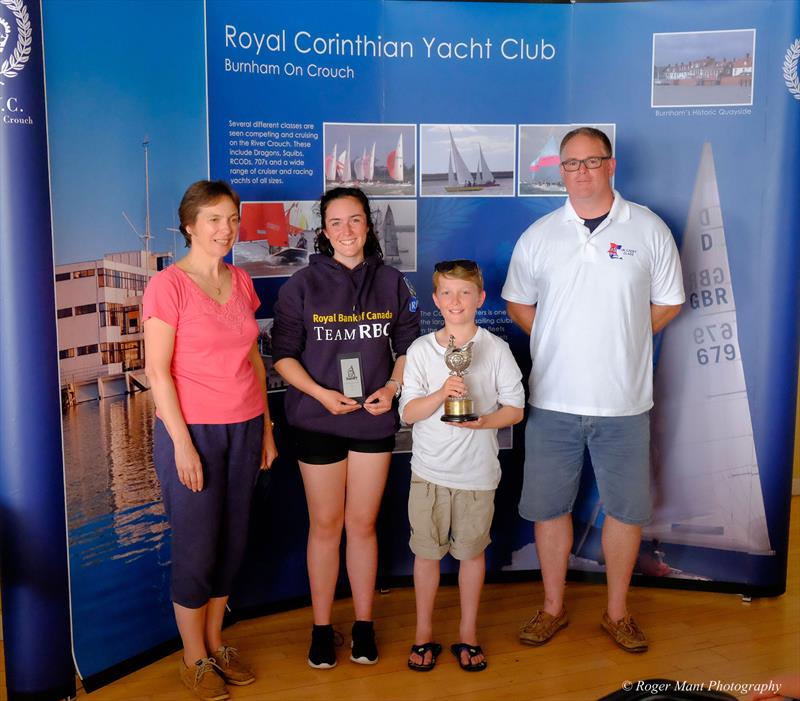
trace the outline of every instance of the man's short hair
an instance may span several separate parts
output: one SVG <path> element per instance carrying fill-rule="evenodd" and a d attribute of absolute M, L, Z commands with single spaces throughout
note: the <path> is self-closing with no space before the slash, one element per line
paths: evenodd
<path fill-rule="evenodd" d="M 572 130 L 565 135 L 560 143 L 559 154 L 561 155 L 569 141 L 578 136 L 585 136 L 599 140 L 603 145 L 606 151 L 605 156 L 613 156 L 612 149 L 610 140 L 606 133 L 596 128 L 584 126 Z"/>

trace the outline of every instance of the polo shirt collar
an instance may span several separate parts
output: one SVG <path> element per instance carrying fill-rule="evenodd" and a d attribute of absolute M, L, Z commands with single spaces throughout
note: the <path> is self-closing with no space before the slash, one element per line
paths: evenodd
<path fill-rule="evenodd" d="M 618 191 L 613 190 L 614 198 L 611 209 L 605 221 L 623 222 L 630 219 L 630 204 L 622 197 Z M 565 222 L 574 221 L 583 224 L 584 219 L 576 214 L 568 196 L 563 209 L 563 216 L 562 220 Z"/>

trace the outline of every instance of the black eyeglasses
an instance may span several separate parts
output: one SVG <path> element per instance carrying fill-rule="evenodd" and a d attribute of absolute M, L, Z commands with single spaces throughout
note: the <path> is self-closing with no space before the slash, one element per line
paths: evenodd
<path fill-rule="evenodd" d="M 437 262 L 434 267 L 435 272 L 446 273 L 451 271 L 458 267 L 470 272 L 472 272 L 478 269 L 478 265 L 475 261 L 467 259 L 458 259 L 454 260 L 449 260 Z"/>
<path fill-rule="evenodd" d="M 603 161 L 611 159 L 613 156 L 604 156 L 600 157 L 597 156 L 584 159 L 570 159 L 560 162 L 565 171 L 572 172 L 579 171 L 581 164 L 585 165 L 587 169 L 597 169 L 602 165 Z"/>

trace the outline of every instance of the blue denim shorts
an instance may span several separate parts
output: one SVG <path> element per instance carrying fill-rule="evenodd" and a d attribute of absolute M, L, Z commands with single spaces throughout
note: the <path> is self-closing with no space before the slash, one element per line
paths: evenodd
<path fill-rule="evenodd" d="M 526 450 L 523 487 L 519 505 L 519 514 L 528 521 L 547 521 L 571 512 L 579 489 L 585 449 L 588 448 L 605 513 L 625 524 L 640 525 L 648 523 L 652 515 L 650 461 L 650 429 L 649 412 L 631 416 L 609 417 L 587 416 L 551 411 L 532 407 L 525 428 Z"/>

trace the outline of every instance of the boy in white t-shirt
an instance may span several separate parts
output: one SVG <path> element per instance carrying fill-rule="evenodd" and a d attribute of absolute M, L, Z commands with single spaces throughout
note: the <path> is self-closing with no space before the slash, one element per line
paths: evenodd
<path fill-rule="evenodd" d="M 406 423 L 413 423 L 412 479 L 409 500 L 410 546 L 415 555 L 414 573 L 417 619 L 415 638 L 407 665 L 414 671 L 431 671 L 442 646 L 433 641 L 432 614 L 440 576 L 440 561 L 447 552 L 460 561 L 459 584 L 461 611 L 459 641 L 450 648 L 464 671 L 480 671 L 486 668 L 486 658 L 477 640 L 477 615 L 485 571 L 484 551 L 490 542 L 489 532 L 494 511 L 494 493 L 501 477 L 496 430 L 522 421 L 524 410 L 524 392 L 519 369 L 506 342 L 476 325 L 475 314 L 486 298 L 481 271 L 473 260 L 437 262 L 433 276 L 433 299 L 444 320 L 444 328 L 416 339 L 407 352 L 399 414 Z M 447 396 L 471 396 L 477 419 L 458 423 L 441 421 Z M 465 378 L 450 375 L 444 359 L 450 338 L 459 349 L 471 343 L 472 360 Z"/>

